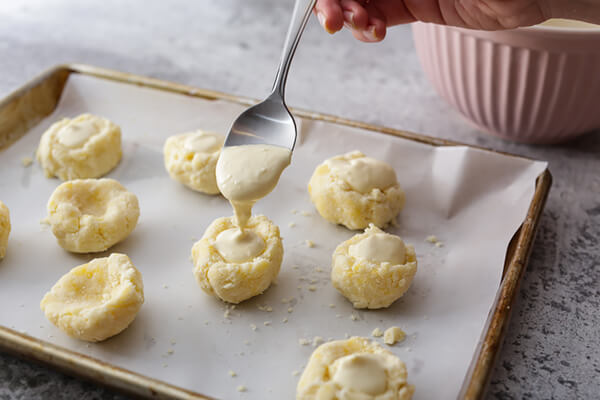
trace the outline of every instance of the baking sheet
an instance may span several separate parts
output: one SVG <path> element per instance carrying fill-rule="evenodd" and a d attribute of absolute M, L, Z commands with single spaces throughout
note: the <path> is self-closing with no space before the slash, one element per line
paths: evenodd
<path fill-rule="evenodd" d="M 409 335 L 406 341 L 391 348 L 408 365 L 409 381 L 416 385 L 415 399 L 433 399 L 457 396 L 500 281 L 507 244 L 525 216 L 534 191 L 535 178 L 546 168 L 546 164 L 463 147 L 433 147 L 390 136 L 304 119 L 291 167 L 285 171 L 277 189 L 254 208 L 280 225 L 286 253 L 277 284 L 261 296 L 241 304 L 225 318 L 225 304 L 204 294 L 194 282 L 189 254 L 192 244 L 214 218 L 232 214 L 228 203 L 223 198 L 195 193 L 170 180 L 162 164 L 162 145 L 167 136 L 197 128 L 225 131 L 243 107 L 233 103 L 205 100 L 79 75 L 71 75 L 57 110 L 0 156 L 0 198 L 10 207 L 13 226 L 7 257 L 0 264 L 0 324 L 111 363 L 201 393 L 220 398 L 274 399 L 293 398 L 298 376 L 314 347 L 299 345 L 299 339 L 344 338 L 346 334 L 368 336 L 375 327 L 401 326 Z M 45 178 L 38 165 L 23 168 L 22 157 L 31 156 L 43 131 L 58 118 L 91 112 L 110 118 L 123 128 L 124 159 L 110 175 L 140 197 L 141 220 L 133 235 L 110 251 L 127 253 L 144 275 L 146 302 L 134 323 L 124 333 L 100 344 L 87 344 L 68 338 L 44 319 L 38 301 L 63 273 L 93 257 L 67 254 L 57 245 L 52 234 L 38 223 L 45 215 L 45 203 L 59 181 Z M 393 231 L 415 246 L 420 266 L 410 291 L 386 311 L 357 311 L 331 287 L 328 275 L 331 254 L 336 245 L 354 233 L 326 222 L 315 213 L 305 187 L 315 166 L 329 156 L 356 149 L 392 163 L 407 194 L 407 203 Z M 433 233 L 445 244 L 439 248 L 423 240 Z M 304 240 L 313 240 L 317 247 L 307 248 Z M 236 392 L 239 385 L 247 386 L 247 393 Z M 293 296 L 292 305 L 281 302 Z M 239 374 L 232 379 L 229 369 Z M 274 311 L 260 311 L 266 305 Z"/>

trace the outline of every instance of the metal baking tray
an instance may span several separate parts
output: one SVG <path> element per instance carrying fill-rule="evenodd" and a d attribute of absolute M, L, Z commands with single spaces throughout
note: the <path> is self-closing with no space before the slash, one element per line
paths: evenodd
<path fill-rule="evenodd" d="M 7 148 L 54 110 L 58 103 L 67 80 L 71 74 L 81 74 L 153 89 L 209 99 L 217 99 L 246 105 L 253 104 L 254 100 L 121 72 L 85 65 L 72 64 L 57 66 L 42 74 L 11 94 L 0 102 L 0 151 Z M 532 248 L 537 227 L 552 181 L 551 173 L 546 169 L 537 179 L 534 195 L 524 220 L 508 246 L 502 280 L 461 389 L 459 398 L 477 399 L 482 397 L 507 327 L 512 306 Z M 63 348 L 5 327 L 0 326 L 0 349 L 16 355 L 57 368 L 67 373 L 137 396 L 164 399 L 208 399 L 209 397 L 145 376 Z M 454 146 L 462 144 L 426 136 L 302 110 L 294 109 L 293 113 L 300 117 L 364 129 L 434 146 Z"/>

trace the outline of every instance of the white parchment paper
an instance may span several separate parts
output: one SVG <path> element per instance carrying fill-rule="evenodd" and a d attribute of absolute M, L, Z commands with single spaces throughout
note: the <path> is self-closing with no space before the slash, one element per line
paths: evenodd
<path fill-rule="evenodd" d="M 415 399 L 455 398 L 459 390 L 500 282 L 507 244 L 523 220 L 533 195 L 535 178 L 546 168 L 546 164 L 463 147 L 437 148 L 386 135 L 304 119 L 292 164 L 284 173 L 276 190 L 254 208 L 280 226 L 286 252 L 277 284 L 263 294 L 240 305 L 225 318 L 225 304 L 203 293 L 193 279 L 190 248 L 213 219 L 231 214 L 230 205 L 221 197 L 198 194 L 169 179 L 163 166 L 162 146 L 167 136 L 199 128 L 226 132 L 233 119 L 244 108 L 232 103 L 199 99 L 75 74 L 69 80 L 56 111 L 0 155 L 0 198 L 10 208 L 13 227 L 7 256 L 0 264 L 0 323 L 46 341 L 185 388 L 219 398 L 272 399 L 294 399 L 297 380 L 314 347 L 299 345 L 299 339 L 342 339 L 347 335 L 369 336 L 374 328 L 402 327 L 409 335 L 404 342 L 389 348 L 408 364 L 409 381 L 416 385 Z M 21 158 L 33 155 L 42 132 L 60 117 L 72 117 L 87 111 L 109 118 L 122 127 L 124 159 L 109 176 L 118 180 L 139 197 L 141 212 L 139 225 L 128 239 L 110 250 L 128 254 L 143 274 L 146 301 L 134 323 L 124 333 L 96 345 L 72 340 L 47 321 L 38 306 L 43 294 L 67 271 L 93 257 L 68 254 L 58 246 L 51 232 L 39 224 L 46 214 L 46 201 L 61 181 L 45 178 L 38 164 L 23 168 Z M 387 310 L 357 311 L 332 287 L 329 278 L 330 258 L 335 247 L 355 233 L 322 220 L 311 204 L 305 187 L 316 165 L 330 156 L 357 149 L 392 164 L 407 195 L 406 205 L 398 219 L 398 227 L 389 229 L 417 248 L 418 271 L 409 292 Z M 424 239 L 434 234 L 445 244 L 438 248 Z M 272 313 L 258 309 L 262 305 L 272 306 Z M 238 385 L 247 386 L 247 393 L 238 393 Z M 309 249 L 304 241 L 311 240 L 317 245 Z M 292 296 L 292 303 L 281 303 Z"/>

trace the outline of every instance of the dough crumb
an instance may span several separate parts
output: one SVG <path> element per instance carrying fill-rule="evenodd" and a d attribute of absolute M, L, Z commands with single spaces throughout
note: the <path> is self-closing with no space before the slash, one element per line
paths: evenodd
<path fill-rule="evenodd" d="M 358 315 L 353 313 L 352 315 L 351 313 L 351 317 L 350 317 L 352 321 L 356 321 L 360 319 Z"/>
<path fill-rule="evenodd" d="M 295 370 L 293 372 L 292 370 L 292 375 L 294 376 L 298 376 L 300 374 L 299 371 Z"/>
<path fill-rule="evenodd" d="M 296 223 L 292 222 L 291 222 L 287 225 L 291 228 L 292 228 L 296 227 Z"/>
<path fill-rule="evenodd" d="M 376 327 L 371 333 L 373 337 L 382 337 L 384 334 L 384 332 L 378 327 Z"/>
<path fill-rule="evenodd" d="M 238 374 L 234 371 L 232 370 L 228 370 L 230 371 L 228 372 L 231 378 L 232 377 L 236 377 L 237 375 Z"/>
<path fill-rule="evenodd" d="M 267 305 L 259 305 L 257 306 L 260 311 L 268 312 L 272 312 L 273 310 L 273 308 L 271 306 Z"/>
<path fill-rule="evenodd" d="M 391 327 L 387 329 L 386 330 L 384 334 L 384 343 L 391 346 L 398 342 L 400 342 L 404 340 L 406 336 L 405 332 L 400 328 L 398 327 Z"/>
<path fill-rule="evenodd" d="M 266 321 L 262 324 L 264 324 L 264 326 L 270 326 L 271 325 L 271 321 Z"/>
<path fill-rule="evenodd" d="M 254 331 L 258 330 L 257 329 L 257 326 L 254 324 L 250 324 L 250 328 Z"/>
<path fill-rule="evenodd" d="M 242 385 L 241 385 L 237 387 L 237 391 L 240 392 L 246 392 L 247 390 L 246 386 Z"/>
<path fill-rule="evenodd" d="M 288 313 L 291 313 L 295 310 L 294 309 L 293 307 L 289 307 L 287 310 Z"/>
<path fill-rule="evenodd" d="M 308 217 L 312 215 L 313 214 L 307 211 L 301 211 L 301 215 L 305 217 Z"/>
<path fill-rule="evenodd" d="M 310 285 L 308 288 L 308 290 L 313 292 L 317 290 L 317 287 L 314 285 Z"/>
<path fill-rule="evenodd" d="M 282 322 L 285 323 L 289 322 L 288 321 L 288 318 L 283 318 Z"/>
<path fill-rule="evenodd" d="M 300 338 L 298 342 L 299 342 L 300 345 L 305 346 L 309 345 L 311 342 L 311 341 L 305 338 Z"/>
<path fill-rule="evenodd" d="M 434 245 L 439 248 L 444 246 L 444 243 L 439 240 L 435 235 L 429 235 L 425 240 L 430 243 Z"/>
<path fill-rule="evenodd" d="M 22 166 L 26 168 L 32 165 L 33 161 L 34 160 L 30 157 L 23 157 L 22 160 Z"/>
<path fill-rule="evenodd" d="M 335 304 L 331 303 L 330 305 L 329 303 L 329 308 L 335 308 L 336 307 Z"/>
<path fill-rule="evenodd" d="M 313 347 L 316 347 L 325 342 L 325 341 L 322 337 L 318 336 L 315 336 L 313 339 L 313 344 L 312 342 Z"/>
<path fill-rule="evenodd" d="M 429 235 L 425 240 L 428 242 L 433 244 L 434 243 L 438 242 L 438 240 L 436 236 L 434 235 Z"/>
<path fill-rule="evenodd" d="M 323 269 L 319 267 L 316 267 L 314 270 L 314 271 L 319 273 L 324 271 L 323 270 Z"/>
<path fill-rule="evenodd" d="M 305 242 L 306 246 L 310 248 L 314 248 L 315 247 L 315 243 L 311 240 L 305 240 Z"/>

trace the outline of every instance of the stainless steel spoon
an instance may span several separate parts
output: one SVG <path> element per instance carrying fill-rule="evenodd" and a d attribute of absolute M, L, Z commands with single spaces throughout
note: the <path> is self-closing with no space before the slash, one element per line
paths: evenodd
<path fill-rule="evenodd" d="M 249 108 L 239 115 L 232 125 L 226 139 L 224 146 L 233 146 L 253 144 L 269 144 L 288 148 L 293 151 L 297 134 L 297 125 L 284 100 L 284 91 L 290 64 L 301 36 L 315 4 L 317 0 L 296 0 L 291 22 L 287 34 L 278 70 L 271 94 L 262 102 Z M 300 12 L 301 4 L 305 4 L 304 9 Z"/>

